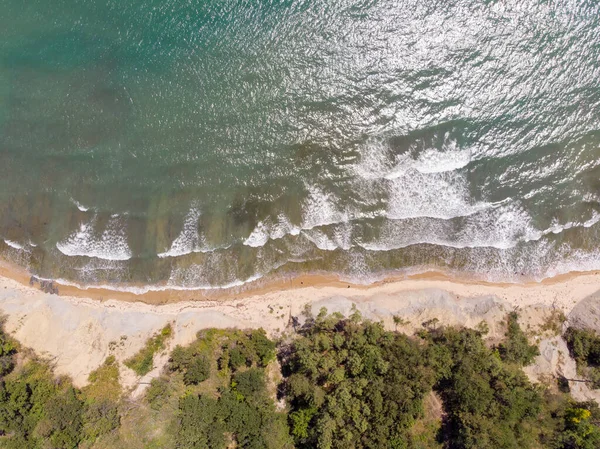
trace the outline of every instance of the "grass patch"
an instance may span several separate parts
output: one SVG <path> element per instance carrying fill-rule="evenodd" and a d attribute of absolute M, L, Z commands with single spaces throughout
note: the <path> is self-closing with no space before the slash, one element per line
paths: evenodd
<path fill-rule="evenodd" d="M 119 382 L 119 368 L 117 363 L 115 357 L 111 355 L 107 358 L 103 364 L 89 375 L 89 380 L 90 384 L 83 389 L 84 392 L 88 398 L 98 401 L 105 400 L 109 400 L 114 402 L 118 401 L 122 393 L 121 386 Z"/>
<path fill-rule="evenodd" d="M 557 309 L 553 309 L 548 316 L 544 322 L 540 327 L 540 331 L 543 333 L 547 333 L 553 336 L 561 335 L 563 326 L 567 319 L 563 311 Z"/>
<path fill-rule="evenodd" d="M 153 360 L 155 353 L 164 349 L 165 349 L 165 343 L 172 335 L 172 328 L 170 323 L 161 330 L 161 331 L 157 333 L 147 341 L 145 346 L 137 353 L 132 357 L 126 360 L 124 364 L 140 376 L 145 375 L 153 369 Z"/>

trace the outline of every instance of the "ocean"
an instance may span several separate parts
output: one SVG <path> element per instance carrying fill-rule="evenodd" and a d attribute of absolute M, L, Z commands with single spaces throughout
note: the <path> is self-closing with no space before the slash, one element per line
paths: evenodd
<path fill-rule="evenodd" d="M 494 281 L 539 280 L 569 271 L 600 270 L 600 2 L 580 0 L 457 0 L 268 0 L 157 1 L 1 0 L 0 13 L 0 255 L 39 276 L 68 283 L 144 291 L 155 289 L 217 289 L 301 273 L 330 273 L 355 282 L 370 282 L 387 276 L 435 270 Z"/>

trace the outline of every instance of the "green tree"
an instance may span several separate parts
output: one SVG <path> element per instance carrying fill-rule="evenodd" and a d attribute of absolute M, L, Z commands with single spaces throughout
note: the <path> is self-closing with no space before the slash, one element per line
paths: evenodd
<path fill-rule="evenodd" d="M 559 436 L 558 441 L 562 449 L 596 449 L 600 447 L 600 430 L 596 425 L 591 422 L 592 413 L 586 408 L 575 407 L 567 410 L 565 414 L 565 428 Z"/>
<path fill-rule="evenodd" d="M 210 361 L 204 356 L 196 356 L 189 363 L 185 371 L 184 376 L 184 381 L 186 385 L 196 385 L 206 380 L 210 375 Z"/>
<path fill-rule="evenodd" d="M 539 355 L 539 350 L 537 346 L 529 344 L 527 337 L 518 324 L 518 314 L 512 311 L 507 317 L 507 331 L 505 335 L 506 339 L 498 345 L 498 350 L 503 361 L 510 363 L 514 363 L 525 366 L 530 364 L 535 357 Z"/>
<path fill-rule="evenodd" d="M 236 346 L 230 350 L 229 355 L 229 367 L 234 371 L 245 365 L 247 361 L 242 350 Z"/>
<path fill-rule="evenodd" d="M 182 449 L 218 449 L 225 448 L 225 439 L 224 434 L 226 429 L 219 417 L 220 413 L 220 406 L 216 400 L 205 396 L 191 395 L 186 395 L 180 401 L 180 417 L 178 423 L 176 447 Z"/>
<path fill-rule="evenodd" d="M 72 449 L 77 447 L 82 438 L 82 432 L 83 422 L 82 418 L 84 407 L 83 402 L 78 398 L 74 389 L 70 387 L 63 392 L 51 398 L 45 406 L 45 414 L 47 423 L 44 427 L 43 436 L 47 436 L 54 447 L 59 448 Z"/>
<path fill-rule="evenodd" d="M 232 385 L 233 385 L 236 391 L 246 398 L 253 398 L 264 393 L 265 392 L 266 384 L 263 370 L 256 368 L 250 368 L 250 369 L 236 373 L 233 379 Z"/>

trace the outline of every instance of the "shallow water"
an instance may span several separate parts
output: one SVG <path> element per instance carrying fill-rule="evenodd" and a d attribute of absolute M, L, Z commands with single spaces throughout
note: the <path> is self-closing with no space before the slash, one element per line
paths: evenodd
<path fill-rule="evenodd" d="M 290 1 L 64 1 L 56 2 L 3 0 L 0 9 L 0 253 L 40 275 L 85 284 L 153 285 L 202 288 L 236 285 L 258 278 L 292 272 L 326 271 L 364 282 L 396 270 L 446 269 L 495 280 L 541 278 L 573 270 L 600 269 L 600 3 L 588 1 L 364 1 L 334 0 Z"/>

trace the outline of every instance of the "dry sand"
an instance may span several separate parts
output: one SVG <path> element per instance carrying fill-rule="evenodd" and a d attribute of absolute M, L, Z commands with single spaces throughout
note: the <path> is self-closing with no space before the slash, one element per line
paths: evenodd
<path fill-rule="evenodd" d="M 174 334 L 168 349 L 177 344 L 186 344 L 193 340 L 198 330 L 211 327 L 264 328 L 270 335 L 277 336 L 289 328 L 290 316 L 301 316 L 306 304 L 310 304 L 315 313 L 322 307 L 348 314 L 354 303 L 363 316 L 383 322 L 385 326 L 411 332 L 427 320 L 435 318 L 442 324 L 457 324 L 475 326 L 483 320 L 489 324 L 492 338 L 502 335 L 501 321 L 507 311 L 519 306 L 528 327 L 540 325 L 555 308 L 568 314 L 578 302 L 600 290 L 600 272 L 572 274 L 538 283 L 514 284 L 495 284 L 455 281 L 439 275 L 423 276 L 413 279 L 380 283 L 371 287 L 349 286 L 345 283 L 302 285 L 286 289 L 273 289 L 245 294 L 239 299 L 204 301 L 185 301 L 160 305 L 139 302 L 135 295 L 129 295 L 124 302 L 123 294 L 113 295 L 119 299 L 112 299 L 109 291 L 103 291 L 103 300 L 82 297 L 49 295 L 10 278 L 0 277 L 0 310 L 7 316 L 6 329 L 25 345 L 53 361 L 57 373 L 70 375 L 77 386 L 85 385 L 90 372 L 101 364 L 110 353 L 121 361 L 137 352 L 151 335 L 169 323 L 173 324 Z M 158 373 L 167 359 L 163 353 L 155 359 L 156 369 L 144 379 L 138 379 L 128 368 L 122 367 L 123 383 L 132 390 Z M 399 327 L 393 322 L 394 314 L 405 320 Z"/>

